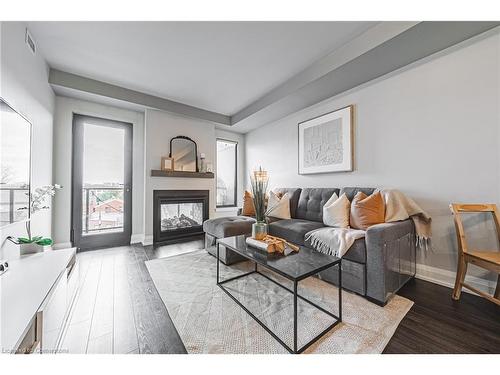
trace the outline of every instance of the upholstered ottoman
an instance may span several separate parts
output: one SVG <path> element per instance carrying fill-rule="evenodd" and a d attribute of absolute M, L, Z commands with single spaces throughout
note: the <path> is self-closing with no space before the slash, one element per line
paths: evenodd
<path fill-rule="evenodd" d="M 254 218 L 243 216 L 237 216 L 233 217 L 224 217 L 208 220 L 203 223 L 203 229 L 205 233 L 205 248 L 207 252 L 216 257 L 216 240 L 219 238 L 229 237 L 238 235 L 251 234 L 252 228 L 252 224 L 256 222 Z M 219 258 L 224 264 L 229 265 L 246 259 L 221 245 L 219 251 Z"/>

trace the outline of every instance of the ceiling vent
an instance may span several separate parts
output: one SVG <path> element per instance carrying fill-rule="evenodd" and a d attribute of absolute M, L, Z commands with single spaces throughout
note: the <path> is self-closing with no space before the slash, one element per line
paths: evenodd
<path fill-rule="evenodd" d="M 31 35 L 28 29 L 26 29 L 25 41 L 29 48 L 32 53 L 35 54 L 36 52 L 36 46 L 34 40 Z"/>

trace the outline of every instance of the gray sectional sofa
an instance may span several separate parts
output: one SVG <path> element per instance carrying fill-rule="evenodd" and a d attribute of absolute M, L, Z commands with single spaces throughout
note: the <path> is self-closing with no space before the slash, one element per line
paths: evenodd
<path fill-rule="evenodd" d="M 415 229 L 411 219 L 399 222 L 379 224 L 368 228 L 365 238 L 356 240 L 352 246 L 344 256 L 342 262 L 342 282 L 344 288 L 363 296 L 377 304 L 384 305 L 394 293 L 415 275 Z M 288 192 L 291 198 L 290 205 L 291 219 L 279 220 L 274 221 L 269 224 L 269 233 L 286 239 L 294 243 L 312 248 L 310 241 L 306 240 L 308 233 L 313 230 L 324 227 L 322 220 L 323 207 L 327 200 L 335 193 L 340 196 L 344 192 L 350 201 L 359 190 L 368 195 L 373 194 L 374 188 L 345 187 L 341 189 L 335 188 L 291 188 L 275 189 L 276 192 Z M 249 217 L 237 216 L 238 217 L 220 218 L 206 221 L 204 225 L 206 250 L 215 256 L 215 243 L 217 238 L 227 237 L 235 235 L 251 233 L 251 227 L 255 220 Z M 243 260 L 239 255 L 227 249 L 221 248 L 221 258 L 227 265 Z M 321 273 L 317 276 L 328 282 L 336 284 L 338 280 L 338 272 L 335 268 Z"/>

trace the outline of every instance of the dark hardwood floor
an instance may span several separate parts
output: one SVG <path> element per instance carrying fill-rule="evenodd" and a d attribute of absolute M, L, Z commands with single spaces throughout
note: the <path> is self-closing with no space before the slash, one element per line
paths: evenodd
<path fill-rule="evenodd" d="M 383 353 L 428 353 L 462 353 L 493 353 L 500 354 L 500 307 L 484 299 L 471 294 L 462 292 L 461 298 L 458 302 L 451 299 L 451 289 L 414 278 L 397 293 L 415 302 L 403 320 Z"/>
<path fill-rule="evenodd" d="M 144 262 L 149 259 L 153 259 L 154 252 L 152 248 L 144 248 L 141 246 L 134 246 L 130 251 L 135 255 L 135 259 L 131 256 L 129 274 L 132 281 L 131 286 L 133 291 L 132 298 L 132 303 L 136 306 L 135 310 L 137 333 L 140 353 L 186 353 L 186 350 L 181 340 L 155 287 Z"/>
<path fill-rule="evenodd" d="M 158 247 L 128 246 L 82 252 L 77 255 L 80 268 L 80 284 L 60 347 L 60 352 L 77 354 L 92 353 L 118 354 L 177 353 L 186 353 L 185 348 L 149 275 L 145 263 L 149 259 L 172 256 L 202 248 L 203 241 L 194 241 L 184 244 Z"/>
<path fill-rule="evenodd" d="M 136 245 L 105 250 L 92 251 L 79 254 L 83 276 L 81 286 L 62 347 L 69 352 L 80 353 L 186 353 L 186 350 L 150 277 L 144 262 L 147 260 L 177 255 L 202 248 L 202 240 L 185 243 L 158 247 Z M 500 307 L 480 298 L 464 292 L 460 301 L 452 301 L 450 289 L 420 280 L 412 280 L 398 293 L 416 302 L 400 325 L 383 353 L 500 353 Z"/>

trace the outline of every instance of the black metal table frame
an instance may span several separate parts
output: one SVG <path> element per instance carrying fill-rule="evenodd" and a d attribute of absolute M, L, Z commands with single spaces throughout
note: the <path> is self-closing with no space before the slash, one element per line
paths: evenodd
<path fill-rule="evenodd" d="M 339 261 L 317 269 L 304 275 L 299 278 L 292 278 L 284 273 L 261 264 L 261 266 L 284 277 L 293 282 L 294 285 L 292 290 L 266 275 L 258 271 L 258 263 L 247 257 L 247 259 L 254 262 L 255 266 L 254 270 L 220 281 L 219 278 L 219 249 L 220 245 L 217 240 L 216 250 L 217 248 L 217 272 L 216 270 L 217 285 L 264 329 L 287 350 L 293 354 L 300 354 L 342 321 L 342 281 L 341 258 Z M 223 284 L 248 276 L 255 273 L 259 274 L 284 289 L 293 294 L 294 298 L 294 320 L 293 347 L 292 349 L 235 297 L 223 286 Z M 338 266 L 339 272 L 338 298 L 339 308 L 338 316 L 302 296 L 297 293 L 298 282 L 334 266 Z M 330 325 L 307 343 L 300 348 L 297 348 L 297 299 L 299 298 L 308 303 L 336 320 Z"/>

